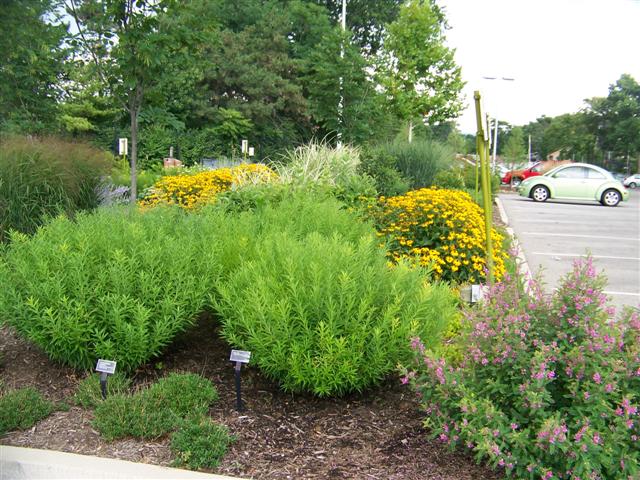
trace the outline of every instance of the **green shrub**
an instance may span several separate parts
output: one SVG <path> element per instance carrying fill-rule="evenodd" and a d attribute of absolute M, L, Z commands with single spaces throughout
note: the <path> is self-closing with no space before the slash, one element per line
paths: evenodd
<path fill-rule="evenodd" d="M 202 418 L 197 421 L 185 422 L 181 428 L 172 434 L 170 447 L 176 456 L 173 465 L 180 467 L 185 466 L 194 470 L 205 468 L 215 469 L 227 450 L 229 445 L 234 439 L 228 432 L 228 428 L 216 424 L 208 418 Z"/>
<path fill-rule="evenodd" d="M 40 420 L 46 417 L 53 412 L 55 408 L 52 403 L 44 399 L 38 391 L 31 387 L 10 391 L 4 394 L 0 399 L 0 435 L 4 435 L 6 432 L 18 429 L 24 430 L 33 426 Z"/>
<path fill-rule="evenodd" d="M 383 148 L 378 147 L 364 150 L 361 156 L 362 160 L 360 170 L 367 175 L 373 178 L 377 191 L 380 195 L 389 196 L 400 195 L 406 193 L 410 187 L 410 182 L 397 170 L 395 158 Z"/>
<path fill-rule="evenodd" d="M 38 345 L 53 359 L 81 369 L 91 369 L 99 357 L 118 361 L 119 371 L 127 372 L 160 354 L 178 333 L 189 327 L 203 310 L 207 296 L 217 283 L 218 269 L 216 265 L 215 238 L 220 233 L 196 216 L 190 217 L 174 209 L 159 208 L 143 213 L 122 208 L 102 209 L 91 215 L 79 215 L 75 222 L 62 218 L 57 218 L 31 238 L 16 234 L 0 263 L 0 314 L 22 334 Z"/>
<path fill-rule="evenodd" d="M 51 138 L 41 140 L 18 137 L 2 138 L 0 145 L 0 241 L 6 240 L 9 229 L 14 229 L 26 233 L 33 233 L 48 217 L 63 212 L 71 214 L 79 210 L 91 209 L 98 205 L 97 187 L 101 184 L 101 176 L 107 173 L 111 163 L 109 155 L 86 145 L 67 142 Z"/>
<path fill-rule="evenodd" d="M 391 143 L 381 146 L 384 152 L 394 158 L 395 164 L 395 168 L 406 178 L 410 180 L 410 189 L 416 189 L 428 186 L 433 185 L 436 174 L 440 171 L 448 169 L 451 165 L 455 156 L 450 147 L 431 140 L 417 140 L 411 143 L 399 142 Z"/>
<path fill-rule="evenodd" d="M 459 190 L 463 190 L 465 187 L 465 182 L 463 177 L 460 172 L 456 169 L 450 169 L 446 170 L 442 170 L 437 173 L 434 178 L 434 186 L 436 186 L 444 189 Z"/>
<path fill-rule="evenodd" d="M 160 165 L 156 165 L 148 169 L 138 169 L 136 173 L 136 182 L 138 195 L 139 197 L 143 195 L 145 190 L 153 186 L 165 173 L 163 167 Z M 112 183 L 117 186 L 131 187 L 131 182 L 130 169 L 128 165 L 119 164 L 119 165 L 112 169 L 109 176 Z"/>
<path fill-rule="evenodd" d="M 350 230 L 337 230 L 332 234 L 321 235 L 316 228 L 294 234 L 275 225 L 259 237 L 260 254 L 251 261 L 243 263 L 220 288 L 214 305 L 223 322 L 222 335 L 235 347 L 253 351 L 252 360 L 270 377 L 281 383 L 285 390 L 297 392 L 308 391 L 320 396 L 339 395 L 367 388 L 393 370 L 398 362 L 407 358 L 409 337 L 422 334 L 432 345 L 439 341 L 441 333 L 454 312 L 454 301 L 448 288 L 440 285 L 427 285 L 420 270 L 401 265 L 390 268 L 372 230 L 356 240 Z M 287 221 L 303 224 L 310 220 L 301 214 Z M 359 223 L 353 217 L 351 230 Z M 283 216 L 289 216 L 289 211 L 284 209 Z"/>
<path fill-rule="evenodd" d="M 100 382 L 100 374 L 91 374 L 79 384 L 73 401 L 78 405 L 84 408 L 93 408 L 103 401 L 102 396 Z M 109 376 L 107 382 L 107 396 L 120 395 L 125 394 L 130 389 L 131 381 L 123 374 L 119 372 Z"/>
<path fill-rule="evenodd" d="M 496 284 L 488 293 L 486 302 L 469 312 L 463 323 L 459 345 L 464 357 L 461 362 L 452 364 L 429 351 L 415 338 L 413 344 L 416 355 L 413 370 L 407 371 L 403 381 L 413 383 L 427 415 L 425 423 L 433 435 L 453 447 L 464 446 L 473 450 L 477 459 L 483 459 L 495 468 L 503 468 L 508 475 L 521 479 L 637 479 L 640 474 L 640 451 L 637 446 L 640 432 L 638 392 L 640 388 L 640 319 L 637 311 L 628 310 L 616 319 L 603 291 L 606 281 L 596 273 L 591 258 L 577 262 L 552 295 L 546 296 L 537 281 L 529 282 L 530 296 L 523 291 L 518 278 L 512 278 L 504 284 Z"/>
<path fill-rule="evenodd" d="M 206 414 L 210 405 L 218 400 L 218 393 L 210 381 L 198 375 L 192 374 L 174 374 L 160 380 L 148 388 L 133 395 L 117 394 L 109 397 L 96 406 L 94 425 L 104 438 L 111 440 L 132 436 L 136 438 L 149 439 L 159 438 L 179 427 L 185 418 L 202 416 Z"/>

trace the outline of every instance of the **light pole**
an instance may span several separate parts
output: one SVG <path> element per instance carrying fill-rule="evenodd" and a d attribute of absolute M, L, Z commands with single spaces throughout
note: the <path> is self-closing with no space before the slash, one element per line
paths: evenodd
<path fill-rule="evenodd" d="M 338 123 L 339 125 L 337 135 L 337 148 L 341 148 L 342 144 L 343 115 L 344 104 L 343 85 L 343 79 L 342 74 L 339 78 L 340 97 L 338 107 Z M 340 57 L 342 61 L 344 58 L 344 33 L 346 30 L 346 6 L 347 0 L 342 0 L 341 29 L 342 27 L 343 37 L 341 40 L 341 44 Z"/>
<path fill-rule="evenodd" d="M 494 169 L 496 168 L 497 160 L 498 131 L 499 123 L 497 116 L 496 115 L 494 127 L 493 150 L 493 156 L 492 165 Z M 509 77 L 501 77 L 483 76 L 482 78 L 485 80 L 499 80 L 503 81 L 512 82 L 516 79 Z"/>

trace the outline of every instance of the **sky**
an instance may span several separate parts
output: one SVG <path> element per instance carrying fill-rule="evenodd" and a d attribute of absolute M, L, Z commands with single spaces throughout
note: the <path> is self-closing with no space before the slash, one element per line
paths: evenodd
<path fill-rule="evenodd" d="M 437 4 L 443 7 L 450 29 L 446 31 L 447 45 L 456 49 L 455 58 L 462 71 L 466 109 L 458 120 L 458 126 L 463 133 L 475 133 L 476 125 L 473 92 L 479 90 L 483 98 L 484 110 L 491 116 L 514 125 L 525 125 L 543 115 L 551 117 L 567 113 L 574 113 L 585 107 L 584 99 L 595 97 L 606 97 L 610 85 L 615 83 L 623 73 L 628 73 L 640 83 L 640 0 L 438 0 Z M 496 80 L 487 80 L 482 77 L 496 77 Z M 504 81 L 503 77 L 514 81 Z"/>

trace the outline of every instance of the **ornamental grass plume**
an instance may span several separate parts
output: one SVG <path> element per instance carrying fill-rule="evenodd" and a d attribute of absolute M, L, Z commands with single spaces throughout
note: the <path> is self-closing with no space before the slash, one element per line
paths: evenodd
<path fill-rule="evenodd" d="M 472 282 L 480 282 L 485 279 L 486 259 L 484 220 L 482 210 L 467 193 L 461 191 L 432 188 L 425 188 L 419 190 L 411 191 L 404 195 L 392 197 L 380 197 L 378 209 L 371 209 L 380 237 L 386 238 L 390 259 L 396 262 L 402 258 L 431 268 L 436 278 L 459 283 Z M 492 230 L 494 271 L 495 278 L 499 281 L 504 275 L 506 254 L 501 247 L 503 238 L 496 230 Z"/>
<path fill-rule="evenodd" d="M 520 479 L 640 479 L 640 419 L 638 414 L 640 383 L 640 319 L 637 310 L 627 309 L 614 321 L 615 309 L 608 306 L 603 290 L 606 279 L 596 274 L 591 257 L 577 262 L 551 297 L 544 294 L 532 279 L 532 295 L 525 294 L 516 278 L 509 278 L 503 283 L 494 285 L 484 303 L 468 312 L 463 322 L 459 345 L 464 357 L 458 362 L 451 362 L 424 348 L 419 339 L 414 339 L 415 365 L 405 372 L 403 382 L 413 385 L 428 416 L 424 422 L 434 436 L 453 447 L 466 447 L 495 468 L 502 468 L 507 475 Z"/>

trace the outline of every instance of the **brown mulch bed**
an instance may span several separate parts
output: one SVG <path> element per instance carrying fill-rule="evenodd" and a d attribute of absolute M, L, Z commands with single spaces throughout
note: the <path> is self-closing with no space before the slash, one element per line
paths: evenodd
<path fill-rule="evenodd" d="M 242 368 L 242 386 L 246 409 L 240 413 L 235 410 L 235 391 L 233 365 L 228 361 L 230 349 L 218 336 L 215 321 L 204 318 L 196 329 L 174 342 L 169 353 L 135 374 L 134 383 L 143 385 L 171 371 L 188 371 L 202 374 L 215 383 L 221 398 L 209 411 L 213 419 L 227 426 L 236 439 L 215 473 L 247 478 L 282 479 L 356 478 L 361 479 L 423 479 L 454 480 L 503 478 L 500 474 L 476 465 L 471 457 L 463 453 L 451 452 L 437 440 L 431 440 L 421 424 L 423 416 L 411 390 L 392 378 L 377 388 L 362 394 L 339 399 L 324 399 L 283 393 L 254 368 Z M 157 441 L 125 440 L 105 442 L 92 427 L 92 411 L 72 406 L 68 411 L 58 411 L 28 430 L 11 432 L 0 439 L 0 444 L 71 452 L 168 466 L 172 459 L 167 437 Z M 20 338 L 9 327 L 0 327 L 0 348 L 4 357 L 0 377 L 5 389 L 33 386 L 51 400 L 72 402 L 70 398 L 82 376 L 72 369 L 56 365 L 35 347 Z"/>

